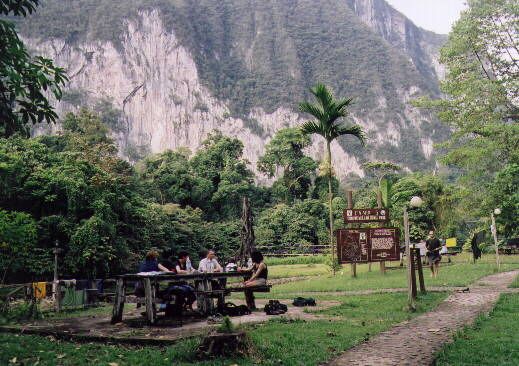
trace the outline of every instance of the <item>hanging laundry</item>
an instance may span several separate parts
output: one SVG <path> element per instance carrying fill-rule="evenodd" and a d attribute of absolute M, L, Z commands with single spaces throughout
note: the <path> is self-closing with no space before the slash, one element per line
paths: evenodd
<path fill-rule="evenodd" d="M 76 290 L 80 290 L 89 289 L 90 287 L 90 281 L 88 280 L 76 280 Z"/>
<path fill-rule="evenodd" d="M 46 297 L 46 282 L 34 282 L 32 284 L 34 296 L 37 299 L 42 299 Z"/>
<path fill-rule="evenodd" d="M 85 291 L 83 290 L 76 290 L 72 287 L 65 287 L 65 290 L 64 295 L 62 301 L 62 306 L 67 307 L 75 307 L 84 305 L 85 301 Z"/>

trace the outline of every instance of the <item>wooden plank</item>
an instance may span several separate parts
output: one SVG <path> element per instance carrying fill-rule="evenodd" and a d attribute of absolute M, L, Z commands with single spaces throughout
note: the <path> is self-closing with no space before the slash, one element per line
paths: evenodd
<path fill-rule="evenodd" d="M 416 248 L 412 250 L 416 251 L 415 252 L 416 261 L 417 265 L 419 280 L 420 289 L 421 293 L 425 294 L 426 292 L 424 279 L 423 268 L 420 253 L 420 249 Z"/>
<path fill-rule="evenodd" d="M 416 276 L 416 263 L 417 259 L 415 253 L 416 252 L 412 249 L 410 250 L 410 254 L 411 264 L 410 262 L 411 267 L 412 291 L 412 295 L 413 299 L 416 299 L 417 295 Z"/>
<path fill-rule="evenodd" d="M 268 286 L 264 286 L 244 287 L 231 287 L 226 289 L 230 292 L 242 292 L 248 290 L 250 290 L 254 292 L 270 292 L 270 290 L 272 286 L 270 285 L 266 285 Z"/>
<path fill-rule="evenodd" d="M 125 284 L 123 278 L 119 278 L 116 283 L 116 292 L 113 309 L 111 322 L 112 324 L 117 323 L 122 321 L 122 317 L 124 308 L 125 296 Z"/>
<path fill-rule="evenodd" d="M 380 272 L 383 274 L 387 273 L 386 272 L 385 261 L 381 261 L 379 262 L 380 264 Z"/>
<path fill-rule="evenodd" d="M 56 312 L 60 312 L 62 307 L 62 300 L 61 296 L 62 296 L 61 290 L 61 286 L 59 282 L 60 281 L 53 282 L 53 284 L 55 288 L 54 298 L 55 304 L 54 302 Z"/>
<path fill-rule="evenodd" d="M 150 325 L 154 324 L 156 320 L 156 311 L 154 303 L 153 304 L 154 298 L 154 292 L 152 287 L 150 278 L 145 278 L 143 282 L 144 282 L 145 299 L 146 311 L 147 320 Z"/>
<path fill-rule="evenodd" d="M 154 275 L 146 275 L 128 274 L 120 275 L 119 278 L 123 278 L 126 280 L 142 280 L 146 278 L 152 278 L 153 280 L 158 282 L 163 281 L 168 281 L 172 282 L 177 281 L 179 282 L 187 280 L 193 280 L 216 279 L 222 278 L 243 277 L 248 275 L 252 275 L 252 271 L 248 270 L 247 271 L 227 272 L 223 272 L 203 273 L 199 272 L 187 274 L 174 274 L 165 272 L 160 274 Z"/>
<path fill-rule="evenodd" d="M 133 304 L 146 304 L 146 298 L 144 297 L 133 298 L 131 297 L 127 297 L 125 301 L 126 303 Z M 152 300 L 154 304 L 161 304 L 167 302 L 159 298 L 156 298 Z"/>

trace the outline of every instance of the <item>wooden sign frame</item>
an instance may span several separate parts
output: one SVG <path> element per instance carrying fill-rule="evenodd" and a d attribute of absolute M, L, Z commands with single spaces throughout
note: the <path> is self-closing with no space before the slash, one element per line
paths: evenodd
<path fill-rule="evenodd" d="M 345 209 L 343 212 L 344 222 L 347 224 L 357 223 L 380 222 L 385 222 L 389 221 L 389 210 L 386 208 L 377 208 L 375 209 Z"/>
<path fill-rule="evenodd" d="M 400 251 L 399 228 L 387 227 L 389 228 L 367 228 L 345 229 L 340 229 L 336 231 L 337 247 L 337 254 L 339 263 L 363 263 L 387 261 L 396 261 L 400 259 Z"/>

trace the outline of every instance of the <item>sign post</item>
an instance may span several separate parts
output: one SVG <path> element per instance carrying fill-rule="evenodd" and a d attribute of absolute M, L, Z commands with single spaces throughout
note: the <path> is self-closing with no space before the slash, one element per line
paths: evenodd
<path fill-rule="evenodd" d="M 353 207 L 353 193 L 350 189 L 348 192 L 347 190 L 347 209 L 352 211 Z M 350 265 L 351 267 L 351 276 L 355 279 L 357 275 L 356 272 L 356 262 L 352 261 Z M 339 263 L 341 263 L 341 259 L 340 259 L 338 249 L 337 251 L 337 256 Z M 346 217 L 344 220 L 347 225 L 348 223 L 346 219 Z M 337 244 L 339 250 L 339 245 L 337 241 Z"/>
<path fill-rule="evenodd" d="M 341 263 L 360 263 L 379 262 L 389 260 L 399 260 L 399 232 L 398 228 L 360 228 L 358 229 L 340 229 L 336 231 L 338 258 Z"/>
<path fill-rule="evenodd" d="M 495 220 L 494 212 L 492 212 L 491 215 L 491 222 L 492 220 L 491 231 L 493 236 L 495 247 L 496 259 L 496 263 L 498 271 L 500 270 L 500 263 L 498 246 L 497 231 Z"/>
<path fill-rule="evenodd" d="M 410 247 L 409 219 L 407 209 L 407 207 L 404 207 L 404 215 L 403 213 L 404 221 L 404 235 L 405 249 L 407 260 L 407 271 L 408 293 L 408 304 L 409 310 L 413 311 L 416 309 L 414 296 L 413 295 L 413 283 L 412 278 L 413 274 L 412 261 Z"/>

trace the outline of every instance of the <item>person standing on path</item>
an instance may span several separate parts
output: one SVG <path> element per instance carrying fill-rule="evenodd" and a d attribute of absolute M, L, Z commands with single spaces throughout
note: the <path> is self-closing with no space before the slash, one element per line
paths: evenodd
<path fill-rule="evenodd" d="M 427 255 L 431 271 L 431 276 L 435 279 L 438 275 L 439 267 L 441 256 L 439 252 L 442 248 L 441 243 L 439 239 L 435 237 L 435 233 L 434 230 L 431 230 L 427 239 L 426 242 Z"/>

